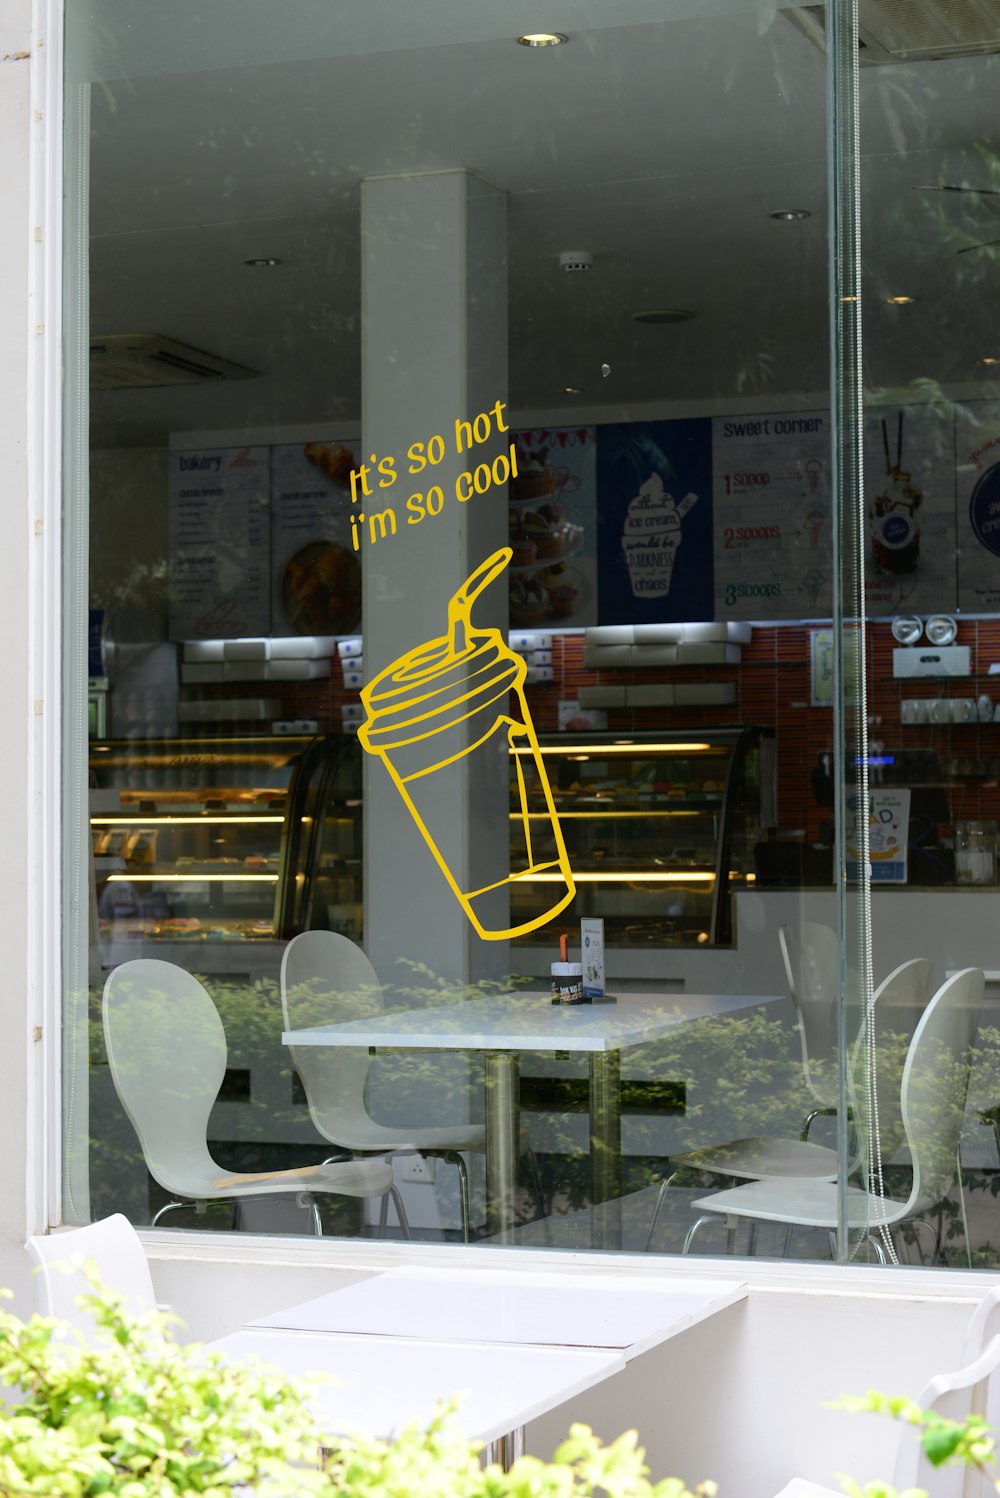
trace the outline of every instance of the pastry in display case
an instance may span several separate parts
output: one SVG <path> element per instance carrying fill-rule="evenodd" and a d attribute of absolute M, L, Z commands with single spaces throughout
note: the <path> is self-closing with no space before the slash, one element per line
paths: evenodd
<path fill-rule="evenodd" d="M 285 939 L 310 926 L 336 929 L 358 938 L 361 932 L 361 794 L 357 742 L 341 736 L 289 737 L 96 741 L 91 742 L 91 835 L 98 928 L 104 965 L 109 966 L 130 957 L 155 955 L 168 943 L 257 943 Z"/>
<path fill-rule="evenodd" d="M 754 847 L 776 816 L 774 730 L 749 726 L 611 736 L 607 734 L 563 734 L 539 740 L 576 885 L 576 901 L 552 924 L 552 932 L 585 916 L 604 917 L 607 945 L 620 947 L 675 944 L 726 945 L 732 941 L 732 894 L 754 882 Z M 517 877 L 512 869 L 511 925 L 525 924 L 546 909 L 545 875 Z M 547 814 L 542 787 L 527 784 L 528 816 L 545 836 Z M 520 942 L 547 941 L 545 926 Z M 545 847 L 532 849 L 536 864 L 544 861 Z M 512 822 L 522 814 L 512 809 Z"/>

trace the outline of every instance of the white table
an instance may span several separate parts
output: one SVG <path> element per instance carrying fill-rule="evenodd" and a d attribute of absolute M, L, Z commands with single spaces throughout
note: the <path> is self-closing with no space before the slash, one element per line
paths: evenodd
<path fill-rule="evenodd" d="M 408 1267 L 373 1275 L 365 1280 L 250 1322 L 250 1328 L 483 1344 L 586 1349 L 620 1352 L 629 1360 L 746 1298 L 747 1285 L 737 1279 L 666 1276 L 625 1278 L 617 1275 L 532 1273 L 513 1270 Z"/>
<path fill-rule="evenodd" d="M 207 1349 L 229 1358 L 261 1357 L 294 1377 L 315 1373 L 333 1376 L 338 1382 L 321 1385 L 310 1394 L 310 1402 L 323 1431 L 333 1435 L 363 1430 L 381 1438 L 390 1438 L 414 1421 L 426 1425 L 439 1404 L 463 1395 L 456 1417 L 461 1431 L 471 1440 L 500 1443 L 521 1431 L 524 1424 L 621 1371 L 626 1361 L 620 1352 L 474 1344 L 444 1341 L 249 1328 L 209 1344 Z M 505 1453 L 493 1452 L 490 1459 L 502 1459 Z"/>
<path fill-rule="evenodd" d="M 624 993 L 616 1004 L 553 1006 L 547 993 L 523 993 L 462 1000 L 409 1011 L 393 1011 L 327 1026 L 283 1032 L 283 1043 L 296 1046 L 380 1047 L 393 1049 L 482 1051 L 486 1062 L 486 1180 L 488 1236 L 504 1238 L 514 1226 L 517 1164 L 519 1156 L 519 1053 L 525 1051 L 574 1051 L 588 1054 L 590 1066 L 590 1145 L 593 1201 L 602 1202 L 620 1194 L 621 1134 L 620 1105 L 620 1053 L 624 1049 L 663 1038 L 678 1025 L 719 1016 L 777 1001 L 777 996 Z"/>

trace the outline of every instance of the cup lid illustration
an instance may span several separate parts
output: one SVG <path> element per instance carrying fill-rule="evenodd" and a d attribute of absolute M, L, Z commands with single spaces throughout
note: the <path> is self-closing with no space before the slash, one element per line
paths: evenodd
<path fill-rule="evenodd" d="M 511 652 L 497 628 L 474 628 L 471 615 L 476 598 L 506 569 L 513 552 L 506 546 L 491 555 L 461 586 L 447 603 L 447 633 L 418 645 L 398 658 L 361 690 L 361 700 L 369 715 L 359 730 L 359 738 L 368 751 L 380 754 L 454 726 L 493 703 L 502 702 L 513 687 L 523 685 L 527 668 L 525 660 Z"/>

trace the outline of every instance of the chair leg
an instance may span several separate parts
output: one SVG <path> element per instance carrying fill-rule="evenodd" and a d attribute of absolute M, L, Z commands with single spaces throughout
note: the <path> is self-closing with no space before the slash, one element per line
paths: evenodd
<path fill-rule="evenodd" d="M 648 1252 L 650 1247 L 663 1205 L 665 1201 L 668 1188 L 676 1178 L 679 1172 L 675 1171 L 661 1182 L 653 1212 L 642 1247 L 642 1252 Z"/>
<path fill-rule="evenodd" d="M 524 1152 L 527 1163 L 535 1202 L 537 1220 L 541 1220 L 547 1217 L 547 1212 L 539 1164 L 537 1154 L 529 1143 Z"/>
<path fill-rule="evenodd" d="M 803 1141 L 808 1141 L 810 1129 L 812 1124 L 817 1117 L 824 1116 L 836 1116 L 837 1108 L 820 1106 L 813 1109 L 805 1116 L 799 1138 Z"/>
<path fill-rule="evenodd" d="M 748 1228 L 747 1251 L 748 1256 L 754 1256 L 756 1252 L 758 1224 L 756 1220 L 751 1219 Z"/>
<path fill-rule="evenodd" d="M 378 1231 L 378 1235 L 380 1239 L 384 1239 L 386 1235 L 388 1219 L 388 1206 L 390 1193 L 388 1191 L 381 1196 Z M 395 1191 L 394 1187 L 389 1191 Z"/>
<path fill-rule="evenodd" d="M 786 1224 L 783 1236 L 782 1253 L 782 1257 L 787 1258 L 791 1244 L 792 1230 L 792 1224 Z"/>
<path fill-rule="evenodd" d="M 682 1247 L 682 1254 L 687 1254 L 690 1250 L 691 1246 L 699 1228 L 711 1222 L 718 1223 L 718 1217 L 714 1215 L 703 1215 L 697 1219 L 688 1231 Z"/>
<path fill-rule="evenodd" d="M 411 1241 L 412 1235 L 401 1196 L 394 1184 L 382 1198 L 383 1211 L 387 1216 L 387 1198 L 391 1195 L 403 1235 L 405 1241 Z"/>
<path fill-rule="evenodd" d="M 155 1227 L 163 1216 L 174 1210 L 188 1207 L 192 1204 L 178 1201 L 173 1201 L 166 1204 L 155 1213 L 150 1224 L 151 1227 Z"/>
<path fill-rule="evenodd" d="M 460 1210 L 463 1234 L 463 1243 L 468 1244 L 471 1240 L 471 1214 L 468 1169 L 463 1155 L 457 1151 L 448 1151 L 441 1157 L 455 1166 L 459 1173 Z"/>
<path fill-rule="evenodd" d="M 837 1258 L 837 1234 L 835 1229 L 828 1229 L 828 1240 L 830 1251 L 831 1261 L 836 1262 Z M 786 1232 L 790 1232 L 789 1228 Z"/>

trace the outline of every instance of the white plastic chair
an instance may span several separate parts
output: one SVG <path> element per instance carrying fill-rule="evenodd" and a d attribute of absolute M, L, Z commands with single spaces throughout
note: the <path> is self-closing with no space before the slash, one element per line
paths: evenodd
<path fill-rule="evenodd" d="M 109 975 L 104 989 L 103 1024 L 110 1069 L 120 1100 L 138 1136 L 150 1175 L 176 1199 L 155 1213 L 153 1225 L 167 1212 L 191 1202 L 197 1203 L 294 1193 L 311 1206 L 314 1231 L 322 1232 L 313 1196 L 320 1192 L 360 1199 L 393 1193 L 392 1168 L 382 1160 L 353 1161 L 255 1173 L 229 1173 L 212 1158 L 207 1145 L 208 1119 L 226 1070 L 227 1048 L 222 1023 L 211 997 L 196 978 L 179 967 L 153 958 L 126 962 Z M 401 1202 L 394 1197 L 405 1236 L 410 1236 Z"/>
<path fill-rule="evenodd" d="M 916 1397 L 916 1404 L 945 1418 L 962 1421 L 968 1413 L 982 1414 L 995 1429 L 1000 1412 L 1000 1381 L 994 1375 L 1000 1362 L 1000 1335 L 992 1338 L 976 1359 L 953 1373 L 933 1377 Z M 961 1466 L 933 1466 L 924 1454 L 917 1432 L 910 1428 L 902 1428 L 891 1482 L 898 1493 L 917 1488 L 930 1492 L 934 1498 L 984 1498 L 993 1493 L 992 1485 L 977 1473 Z M 813 1481 L 797 1477 L 791 1480 L 774 1498 L 843 1498 L 842 1490 L 829 1488 Z M 852 1472 L 851 1476 L 864 1481 L 868 1475 Z M 849 1468 L 849 1458 L 840 1464 Z"/>
<path fill-rule="evenodd" d="M 966 969 L 950 977 L 931 999 L 916 1028 L 906 1054 L 897 1110 L 890 1105 L 891 1068 L 879 1058 L 877 1094 L 879 1138 L 881 1158 L 887 1165 L 905 1139 L 912 1164 L 912 1187 L 905 1202 L 882 1196 L 876 1189 L 847 1188 L 848 1228 L 866 1234 L 881 1257 L 880 1233 L 927 1212 L 946 1196 L 956 1177 L 959 1144 L 971 1066 L 971 1051 L 984 989 L 984 976 L 980 969 Z M 838 1187 L 836 1181 L 770 1178 L 722 1191 L 693 1203 L 700 1212 L 725 1217 L 730 1240 L 739 1220 L 823 1228 L 834 1235 L 838 1221 Z M 879 1001 L 882 1029 L 892 1022 L 893 1008 Z M 704 1219 L 698 1218 L 683 1247 L 688 1251 L 694 1232 Z"/>
<path fill-rule="evenodd" d="M 84 1264 L 93 1261 L 106 1287 L 125 1296 L 125 1308 L 133 1316 L 156 1309 L 153 1286 L 144 1249 L 132 1226 L 122 1214 L 116 1214 L 84 1227 L 28 1238 L 26 1247 L 37 1268 L 40 1313 L 75 1326 L 87 1336 L 94 1334 L 96 1326 L 92 1312 L 75 1304 L 78 1296 L 93 1293 L 93 1287 L 83 1270 Z"/>
<path fill-rule="evenodd" d="M 302 1081 L 313 1123 L 320 1134 L 332 1144 L 354 1155 L 412 1153 L 443 1158 L 459 1169 L 463 1236 L 469 1242 L 470 1216 L 468 1173 L 462 1151 L 484 1152 L 486 1131 L 478 1124 L 404 1128 L 384 1125 L 371 1118 L 366 1103 L 366 1083 L 373 1058 L 367 1048 L 295 1046 L 290 1048 L 292 1062 Z M 292 938 L 282 956 L 280 983 L 285 1025 L 288 1030 L 311 1028 L 384 1012 L 383 991 L 367 955 L 345 936 L 327 931 L 309 931 Z"/>
<path fill-rule="evenodd" d="M 819 1181 L 835 1181 L 839 1167 L 835 1150 L 807 1142 L 804 1136 L 813 1117 L 826 1110 L 825 1105 L 808 1115 L 800 1140 L 761 1135 L 697 1149 L 671 1158 L 672 1173 L 662 1182 L 643 1248 L 649 1249 L 669 1185 L 683 1171 L 714 1173 L 734 1179 L 804 1178 Z M 835 1056 L 833 1029 L 836 994 L 835 968 L 832 988 L 825 986 L 829 977 L 828 960 L 832 954 L 825 940 L 814 935 L 824 931 L 837 940 L 828 927 L 816 926 L 808 939 L 786 927 L 779 933 L 791 985 L 798 983 L 800 1015 L 809 1010 L 808 1038 L 804 1017 L 802 1029 L 803 1062 L 807 1082 L 818 1100 L 826 1095 L 817 1082 L 815 1068 L 810 1071 L 810 1053 L 815 1057 L 822 1036 L 827 1060 Z M 927 959 L 911 959 L 891 972 L 873 995 L 872 1004 L 880 1027 L 896 1035 L 911 1036 L 924 1009 L 933 966 Z M 882 1076 L 882 1088 L 891 1094 L 898 1093 L 899 1070 L 890 1079 L 888 1071 Z M 685 1247 L 686 1252 L 699 1228 L 713 1219 L 704 1215 L 690 1228 Z M 801 994 L 808 988 L 812 997 L 801 1007 Z M 832 1082 L 829 1095 L 836 1097 L 836 1082 Z M 794 952 L 794 977 L 790 957 Z"/>
<path fill-rule="evenodd" d="M 839 990 L 839 939 L 834 929 L 820 923 L 803 921 L 785 925 L 779 929 L 778 937 L 790 995 L 798 1017 L 805 1083 L 816 1101 L 816 1107 L 805 1116 L 800 1137 L 805 1142 L 815 1118 L 822 1115 L 833 1116 L 838 1110 L 837 1002 Z M 852 1035 L 857 1029 L 857 976 L 848 970 L 846 978 L 848 1012 L 847 1035 Z M 923 998 L 930 980 L 930 963 Z"/>

